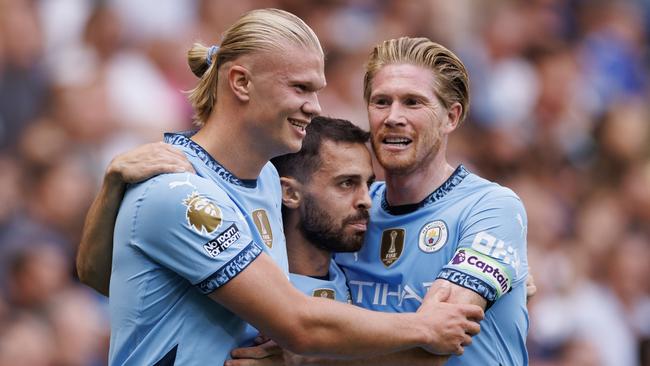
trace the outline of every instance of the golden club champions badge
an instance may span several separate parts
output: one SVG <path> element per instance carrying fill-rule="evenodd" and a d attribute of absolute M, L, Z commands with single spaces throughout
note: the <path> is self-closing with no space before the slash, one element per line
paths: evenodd
<path fill-rule="evenodd" d="M 448 230 L 446 225 L 442 220 L 437 220 L 425 224 L 421 230 L 419 236 L 418 244 L 420 249 L 426 253 L 432 253 L 437 251 L 443 247 L 446 243 L 448 238 Z"/>
<path fill-rule="evenodd" d="M 266 211 L 263 209 L 260 209 L 253 211 L 252 216 L 253 216 L 253 220 L 261 236 L 264 243 L 268 248 L 272 248 L 273 242 L 273 236 L 271 226 Z"/>
<path fill-rule="evenodd" d="M 187 207 L 186 214 L 187 221 L 191 228 L 203 235 L 211 234 L 213 232 L 221 225 L 222 219 L 222 214 L 220 209 L 216 204 L 206 197 L 201 195 L 196 191 L 191 193 L 188 197 L 183 200 L 183 204 Z"/>
<path fill-rule="evenodd" d="M 319 288 L 314 290 L 312 296 L 315 297 L 326 298 L 335 300 L 335 294 L 334 290 L 325 288 Z"/>
<path fill-rule="evenodd" d="M 405 236 L 405 229 L 388 229 L 382 233 L 380 258 L 383 264 L 388 267 L 398 260 L 402 253 L 403 252 Z"/>

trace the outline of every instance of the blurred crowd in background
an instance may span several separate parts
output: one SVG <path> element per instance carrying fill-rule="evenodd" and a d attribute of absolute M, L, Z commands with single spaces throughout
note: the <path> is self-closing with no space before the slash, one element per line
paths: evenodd
<path fill-rule="evenodd" d="M 650 0 L 321 0 L 137 0 L 0 0 L 0 366 L 106 365 L 109 334 L 106 299 L 78 283 L 74 271 L 74 258 L 85 214 L 100 184 L 105 169 L 112 156 L 143 143 L 160 140 L 164 131 L 190 130 L 192 111 L 183 93 L 196 83 L 186 63 L 186 53 L 193 41 L 218 45 L 223 30 L 248 9 L 277 6 L 301 17 L 317 32 L 326 53 L 327 88 L 320 95 L 324 114 L 349 119 L 367 129 L 367 118 L 362 97 L 363 64 L 374 43 L 403 35 L 429 37 L 456 52 L 468 67 L 472 86 L 472 106 L 469 118 L 451 138 L 451 162 L 464 164 L 472 171 L 512 188 L 523 199 L 529 216 L 528 238 L 529 260 L 539 291 L 529 304 L 531 325 L 527 342 L 532 366 L 592 365 L 621 366 L 650 365 L 650 65 Z"/>

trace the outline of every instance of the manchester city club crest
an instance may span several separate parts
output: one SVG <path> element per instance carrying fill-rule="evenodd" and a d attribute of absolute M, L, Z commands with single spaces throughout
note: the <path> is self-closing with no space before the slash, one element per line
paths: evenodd
<path fill-rule="evenodd" d="M 312 296 L 315 297 L 334 299 L 335 299 L 335 294 L 334 290 L 326 288 L 319 288 L 314 290 Z"/>
<path fill-rule="evenodd" d="M 419 236 L 418 245 L 421 250 L 426 253 L 432 253 L 437 251 L 443 247 L 446 243 L 448 238 L 448 230 L 446 225 L 442 220 L 437 220 L 425 224 L 421 230 Z"/>
<path fill-rule="evenodd" d="M 222 214 L 220 208 L 208 198 L 195 191 L 191 193 L 188 197 L 183 200 L 183 204 L 187 207 L 186 214 L 187 221 L 190 227 L 197 232 L 203 235 L 211 234 L 221 225 L 222 219 Z"/>
<path fill-rule="evenodd" d="M 272 248 L 273 242 L 273 235 L 269 219 L 267 214 L 264 209 L 259 209 L 252 212 L 253 220 L 261 236 L 264 243 L 268 248 Z"/>
<path fill-rule="evenodd" d="M 403 251 L 405 238 L 405 229 L 388 229 L 383 232 L 381 242 L 380 258 L 383 264 L 387 267 L 391 266 L 395 262 L 399 259 Z"/>

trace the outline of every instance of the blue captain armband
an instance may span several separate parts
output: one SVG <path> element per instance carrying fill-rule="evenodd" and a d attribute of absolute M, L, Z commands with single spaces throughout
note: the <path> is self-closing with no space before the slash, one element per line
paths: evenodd
<path fill-rule="evenodd" d="M 512 283 L 512 279 L 509 273 L 499 261 L 491 257 L 468 248 L 462 248 L 457 250 L 452 260 L 442 269 L 437 278 L 444 279 L 462 287 L 469 289 L 477 293 L 486 299 L 490 304 L 511 290 Z"/>

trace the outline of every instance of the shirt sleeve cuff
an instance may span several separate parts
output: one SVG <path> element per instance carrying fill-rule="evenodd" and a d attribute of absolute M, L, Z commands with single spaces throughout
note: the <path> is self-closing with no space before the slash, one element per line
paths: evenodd
<path fill-rule="evenodd" d="M 199 283 L 195 285 L 200 292 L 206 295 L 209 294 L 218 288 L 222 286 L 234 278 L 253 262 L 263 251 L 261 247 L 256 242 L 251 241 L 246 247 L 227 263 L 207 278 Z"/>

